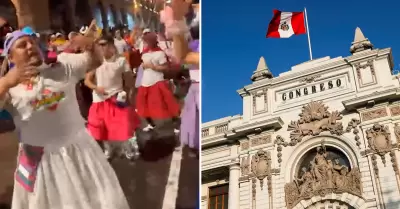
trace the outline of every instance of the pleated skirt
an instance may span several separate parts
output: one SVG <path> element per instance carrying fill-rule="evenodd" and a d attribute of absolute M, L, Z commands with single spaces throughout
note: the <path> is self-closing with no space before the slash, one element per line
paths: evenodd
<path fill-rule="evenodd" d="M 76 139 L 71 139 L 67 144 L 62 147 L 45 149 L 43 156 L 38 169 L 37 178 L 33 192 L 28 192 L 17 182 L 15 182 L 13 196 L 12 209 L 129 209 L 129 207 L 116 175 L 106 158 L 103 152 L 94 139 L 90 138 L 87 133 L 77 134 Z"/>

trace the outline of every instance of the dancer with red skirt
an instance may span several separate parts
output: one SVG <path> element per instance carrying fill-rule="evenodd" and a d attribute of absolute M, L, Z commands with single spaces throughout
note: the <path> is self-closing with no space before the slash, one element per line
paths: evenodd
<path fill-rule="evenodd" d="M 172 136 L 179 133 L 176 122 L 180 114 L 180 107 L 170 88 L 168 80 L 164 79 L 164 72 L 170 69 L 170 65 L 167 57 L 164 51 L 158 46 L 157 35 L 152 32 L 147 32 L 143 37 L 147 47 L 143 51 L 142 55 L 143 65 L 143 76 L 141 79 L 141 85 L 138 89 L 136 104 L 137 112 L 141 120 L 141 131 L 146 132 L 155 131 L 159 137 L 162 136 Z"/>
<path fill-rule="evenodd" d="M 88 129 L 93 137 L 97 140 L 104 150 L 105 154 L 109 158 L 114 154 L 125 154 L 128 159 L 134 157 L 132 149 L 125 150 L 129 146 L 129 139 L 133 137 L 135 126 L 132 122 L 132 109 L 129 103 L 127 96 L 129 92 L 124 91 L 124 84 L 133 83 L 129 81 L 132 76 L 130 67 L 125 58 L 118 55 L 117 50 L 115 46 L 113 37 L 103 37 L 98 43 L 102 47 L 104 60 L 101 66 L 94 70 L 87 73 L 85 81 L 86 86 L 93 90 L 93 102 L 89 110 L 88 123 Z M 118 149 L 119 153 L 114 149 L 115 145 L 122 145 L 123 149 Z M 95 80 L 96 85 L 91 81 Z M 116 143 L 108 143 L 110 142 L 118 142 Z"/>

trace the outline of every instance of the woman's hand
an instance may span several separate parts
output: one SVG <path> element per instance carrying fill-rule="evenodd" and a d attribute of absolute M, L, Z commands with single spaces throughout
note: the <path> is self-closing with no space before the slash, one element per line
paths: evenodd
<path fill-rule="evenodd" d="M 184 0 L 172 0 L 172 2 L 171 6 L 173 10 L 173 15 L 175 20 L 183 20 L 184 16 L 189 12 L 190 2 L 188 2 Z"/>
<path fill-rule="evenodd" d="M 143 63 L 142 67 L 144 68 L 142 69 L 146 69 L 149 68 L 154 69 L 155 67 L 156 66 L 151 63 Z"/>
<path fill-rule="evenodd" d="M 107 95 L 107 94 L 104 88 L 102 87 L 97 87 L 94 89 L 97 94 L 102 95 Z"/>
<path fill-rule="evenodd" d="M 30 64 L 26 64 L 25 66 L 17 67 L 15 67 L 9 70 L 9 71 L 4 77 L 4 81 L 5 83 L 1 85 L 6 85 L 6 87 L 11 88 L 16 86 L 20 83 L 27 81 L 29 81 L 38 74 L 37 67 Z"/>

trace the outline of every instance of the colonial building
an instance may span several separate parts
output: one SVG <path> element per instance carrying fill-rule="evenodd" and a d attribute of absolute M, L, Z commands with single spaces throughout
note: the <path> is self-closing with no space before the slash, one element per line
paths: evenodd
<path fill-rule="evenodd" d="M 162 6 L 151 0 L 33 0 L 0 0 L 0 6 L 1 16 L 5 17 L 13 25 L 22 27 L 27 25 L 31 26 L 40 31 L 51 29 L 63 29 L 66 31 L 74 30 L 77 26 L 88 25 L 94 17 L 97 21 L 99 26 L 103 28 L 112 27 L 119 25 L 126 25 L 132 28 L 135 22 L 141 24 L 141 26 L 156 29 L 160 24 L 158 20 L 158 13 Z"/>
<path fill-rule="evenodd" d="M 273 77 L 262 56 L 251 78 L 252 83 L 237 91 L 243 100 L 243 114 L 223 118 L 202 124 L 202 186 L 201 203 L 202 209 L 373 209 L 400 209 L 400 179 L 398 166 L 400 158 L 400 110 L 399 77 L 393 74 L 393 60 L 390 48 L 376 49 L 357 27 L 354 40 L 350 48 L 351 56 L 331 58 L 326 57 L 310 61 L 294 66 L 287 72 L 282 73 L 277 77 Z"/>

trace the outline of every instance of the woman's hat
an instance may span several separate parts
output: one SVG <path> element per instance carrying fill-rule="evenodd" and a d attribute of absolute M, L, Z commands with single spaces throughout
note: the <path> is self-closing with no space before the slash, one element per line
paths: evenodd
<path fill-rule="evenodd" d="M 25 28 L 21 29 L 22 32 L 28 35 L 35 36 L 39 38 L 40 36 L 40 34 L 35 32 L 32 27 L 26 26 L 28 27 L 23 27 Z"/>
<path fill-rule="evenodd" d="M 6 35 L 6 40 L 4 42 L 4 47 L 3 54 L 7 56 L 9 53 L 12 46 L 15 42 L 17 40 L 22 37 L 26 36 L 30 36 L 30 35 L 23 32 L 19 30 L 18 30 Z"/>

